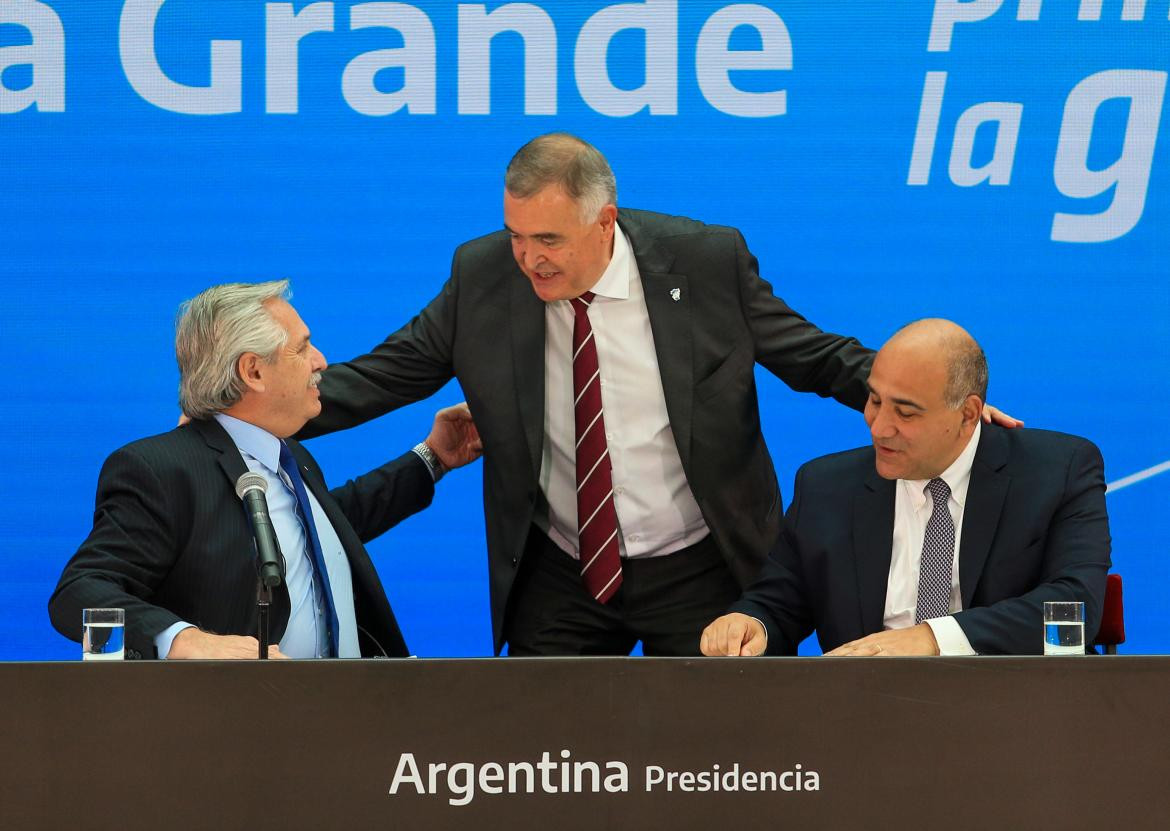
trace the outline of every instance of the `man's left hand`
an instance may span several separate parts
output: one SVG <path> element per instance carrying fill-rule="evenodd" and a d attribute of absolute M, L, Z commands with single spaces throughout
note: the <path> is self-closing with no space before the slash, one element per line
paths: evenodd
<path fill-rule="evenodd" d="M 459 468 L 477 459 L 482 455 L 482 443 L 466 401 L 456 405 L 439 410 L 436 414 L 432 429 L 425 442 L 436 455 L 447 469 Z"/>
<path fill-rule="evenodd" d="M 842 645 L 825 654 L 832 657 L 895 656 L 939 655 L 939 649 L 931 627 L 924 622 L 913 627 L 882 631 Z"/>
<path fill-rule="evenodd" d="M 982 419 L 984 423 L 997 425 L 1006 428 L 1011 429 L 1024 426 L 1024 422 L 1008 415 L 997 408 L 989 404 L 985 404 L 982 411 Z"/>

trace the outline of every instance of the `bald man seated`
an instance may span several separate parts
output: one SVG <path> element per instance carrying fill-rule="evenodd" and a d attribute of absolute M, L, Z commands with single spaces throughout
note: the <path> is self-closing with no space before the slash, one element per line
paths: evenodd
<path fill-rule="evenodd" d="M 1102 456 L 1091 442 L 1074 436 L 1035 429 L 1008 430 L 980 422 L 989 371 L 983 351 L 967 332 L 948 320 L 922 320 L 900 329 L 878 352 L 871 371 L 865 415 L 873 445 L 815 459 L 799 469 L 785 527 L 760 574 L 730 611 L 707 626 L 699 643 L 704 655 L 790 655 L 814 629 L 825 654 L 849 656 L 1039 654 L 1043 649 L 1042 602 L 1084 601 L 1086 643 L 1091 643 L 1100 622 L 1110 550 Z"/>

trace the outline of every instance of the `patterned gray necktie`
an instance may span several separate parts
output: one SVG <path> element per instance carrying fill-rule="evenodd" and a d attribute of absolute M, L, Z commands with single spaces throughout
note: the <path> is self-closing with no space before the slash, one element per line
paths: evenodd
<path fill-rule="evenodd" d="M 920 565 L 920 574 L 915 622 L 920 623 L 924 620 L 946 616 L 949 612 L 955 537 L 955 527 L 947 504 L 950 493 L 950 489 L 946 482 L 936 477 L 926 484 L 925 491 L 929 492 L 933 500 L 933 510 L 926 527 Z"/>

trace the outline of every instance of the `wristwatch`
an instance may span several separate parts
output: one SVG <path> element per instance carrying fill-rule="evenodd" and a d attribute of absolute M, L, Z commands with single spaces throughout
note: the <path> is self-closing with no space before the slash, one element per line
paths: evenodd
<path fill-rule="evenodd" d="M 424 441 L 417 444 L 413 450 L 422 460 L 426 465 L 432 476 L 433 481 L 437 483 L 442 476 L 448 471 L 438 456 Z"/>

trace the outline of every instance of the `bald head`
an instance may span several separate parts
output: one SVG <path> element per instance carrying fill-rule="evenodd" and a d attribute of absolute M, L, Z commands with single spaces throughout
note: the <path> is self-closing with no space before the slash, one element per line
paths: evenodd
<path fill-rule="evenodd" d="M 985 403 L 988 383 L 988 369 L 985 355 L 981 347 L 967 331 L 952 321 L 939 318 L 928 318 L 909 323 L 897 331 L 883 347 L 904 350 L 926 356 L 935 356 L 945 368 L 946 379 L 943 396 L 948 407 L 955 409 L 960 407 L 968 395 L 977 395 Z"/>
<path fill-rule="evenodd" d="M 914 480 L 936 478 L 950 466 L 966 446 L 978 424 L 986 394 L 987 366 L 982 350 L 967 332 L 951 321 L 927 318 L 910 324 L 897 331 L 878 352 L 869 379 L 870 395 L 864 413 L 871 430 L 878 472 L 882 477 Z"/>

